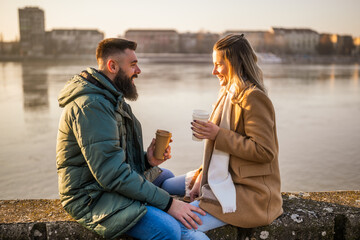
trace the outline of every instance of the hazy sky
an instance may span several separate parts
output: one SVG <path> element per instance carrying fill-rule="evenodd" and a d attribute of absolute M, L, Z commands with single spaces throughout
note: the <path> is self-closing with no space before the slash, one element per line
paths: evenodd
<path fill-rule="evenodd" d="M 349 34 L 355 36 L 360 36 L 360 0 L 238 0 L 125 0 L 12 0 L 0 0 L 0 33 L 5 41 L 14 40 L 19 37 L 18 9 L 27 6 L 37 6 L 45 11 L 45 24 L 46 30 L 61 28 L 95 28 L 104 32 L 106 37 L 115 37 L 119 35 L 123 35 L 125 31 L 131 28 L 147 28 L 174 29 L 180 32 L 196 32 L 200 30 L 218 33 L 228 30 L 268 30 L 271 26 L 294 28 L 310 28 L 321 33 L 328 33 Z"/>

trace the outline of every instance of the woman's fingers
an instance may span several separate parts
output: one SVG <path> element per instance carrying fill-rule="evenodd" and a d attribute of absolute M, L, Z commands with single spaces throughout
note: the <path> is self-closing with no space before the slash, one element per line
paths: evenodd
<path fill-rule="evenodd" d="M 194 132 L 194 136 L 200 139 L 206 139 L 215 140 L 219 130 L 219 126 L 209 121 L 207 122 L 198 121 L 194 120 L 195 121 L 191 123 L 192 127 L 191 128 Z"/>
<path fill-rule="evenodd" d="M 198 128 L 196 129 L 206 130 L 207 128 L 207 123 L 200 121 L 196 121 L 195 119 L 195 121 L 191 123 L 193 127 Z"/>
<path fill-rule="evenodd" d="M 199 124 L 195 123 L 192 123 L 192 125 L 191 129 L 195 132 L 202 135 L 209 134 L 211 129 L 208 125 Z"/>

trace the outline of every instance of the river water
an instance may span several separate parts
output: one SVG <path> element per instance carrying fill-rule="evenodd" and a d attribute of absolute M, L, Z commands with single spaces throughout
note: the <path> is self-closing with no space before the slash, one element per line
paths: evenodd
<path fill-rule="evenodd" d="M 280 152 L 279 158 L 282 183 L 282 191 L 318 191 L 341 190 L 360 190 L 360 85 L 358 65 L 316 65 L 262 64 L 265 84 L 276 111 Z M 58 121 L 61 111 L 57 102 L 57 95 L 68 79 L 88 66 L 96 67 L 95 62 L 58 63 L 46 62 L 21 63 L 7 62 L 0 65 L 0 199 L 51 198 L 58 198 L 57 189 L 57 177 L 55 161 L 55 150 Z M 211 106 L 216 99 L 219 86 L 216 78 L 211 75 L 212 67 L 210 63 L 185 64 L 187 63 L 172 64 L 140 62 L 141 74 L 135 81 L 139 92 L 139 99 L 135 102 L 130 102 L 133 111 L 143 125 L 144 145 L 148 146 L 157 129 L 165 129 L 173 132 L 172 158 L 162 165 L 178 175 L 195 168 L 201 164 L 203 143 L 192 141 L 190 126 L 192 110 L 197 109 L 211 110 Z"/>

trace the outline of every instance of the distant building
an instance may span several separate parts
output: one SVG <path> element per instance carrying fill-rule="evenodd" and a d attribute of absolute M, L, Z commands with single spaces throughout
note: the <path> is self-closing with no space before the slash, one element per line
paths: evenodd
<path fill-rule="evenodd" d="M 335 49 L 336 54 L 343 55 L 350 55 L 352 54 L 356 47 L 353 40 L 352 36 L 348 35 L 338 35 Z"/>
<path fill-rule="evenodd" d="M 355 37 L 354 40 L 355 49 L 354 50 L 354 55 L 360 56 L 360 37 Z"/>
<path fill-rule="evenodd" d="M 299 54 L 315 54 L 316 50 L 319 40 L 319 35 L 317 32 L 310 29 L 299 29 L 275 28 L 271 28 L 270 31 L 274 36 L 274 46 L 279 50 L 284 52 L 282 53 Z"/>
<path fill-rule="evenodd" d="M 213 49 L 213 45 L 218 41 L 220 36 L 221 35 L 212 33 L 206 32 L 200 32 L 196 34 L 197 44 L 195 52 L 198 53 L 212 53 Z"/>
<path fill-rule="evenodd" d="M 185 53 L 212 53 L 213 47 L 213 46 L 219 38 L 219 36 L 221 35 L 207 32 L 199 32 L 197 33 L 184 33 L 180 34 L 180 52 Z"/>
<path fill-rule="evenodd" d="M 144 30 L 140 29 L 138 30 L 130 29 L 125 32 L 125 38 L 134 41 L 138 43 L 137 52 L 142 53 L 175 53 L 179 52 L 179 34 L 174 30 L 163 30 L 159 29 L 149 30 Z"/>
<path fill-rule="evenodd" d="M 42 9 L 35 7 L 27 7 L 20 9 L 18 9 L 19 17 L 20 37 L 20 41 L 21 55 L 26 56 L 41 56 L 44 54 L 45 34 L 45 23 L 44 12 Z"/>
<path fill-rule="evenodd" d="M 79 55 L 90 54 L 94 55 L 96 51 L 96 48 L 99 42 L 104 39 L 104 34 L 96 29 L 55 29 L 46 33 L 46 53 L 49 55 Z"/>
<path fill-rule="evenodd" d="M 337 35 L 327 33 L 323 33 L 319 35 L 319 40 L 317 48 L 317 53 L 321 55 L 331 55 L 335 53 L 335 47 L 337 40 Z"/>
<path fill-rule="evenodd" d="M 180 39 L 179 40 L 179 51 L 182 53 L 193 53 L 197 51 L 198 42 L 197 39 L 197 33 L 192 33 L 186 32 L 188 33 L 183 33 L 179 35 Z"/>
<path fill-rule="evenodd" d="M 17 56 L 19 55 L 20 47 L 19 42 L 15 41 L 11 42 L 6 42 L 0 41 L 0 56 Z"/>

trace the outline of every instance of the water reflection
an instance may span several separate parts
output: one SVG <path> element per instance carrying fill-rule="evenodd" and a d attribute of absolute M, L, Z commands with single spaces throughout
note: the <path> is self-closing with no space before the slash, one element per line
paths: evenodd
<path fill-rule="evenodd" d="M 25 111 L 31 111 L 29 112 L 38 111 L 42 111 L 48 109 L 49 105 L 48 92 L 48 84 L 46 71 L 44 71 L 43 66 L 37 66 L 33 64 L 29 63 L 22 63 L 22 77 L 23 99 L 24 107 Z"/>
<path fill-rule="evenodd" d="M 279 65 L 263 64 L 262 68 L 269 95 L 275 105 L 280 147 L 280 162 L 283 191 L 315 191 L 357 189 L 360 181 L 360 151 L 359 147 L 360 141 L 360 107 L 359 65 Z M 0 119 L 0 199 L 31 198 L 41 198 L 57 197 L 57 177 L 55 163 L 55 152 L 56 136 L 61 109 L 58 107 L 57 98 L 59 92 L 72 75 L 79 73 L 88 66 L 95 66 L 97 63 L 56 63 L 0 63 L 0 112 L 4 113 Z M 173 170 L 177 176 L 200 165 L 202 156 L 202 143 L 192 142 L 190 125 L 192 110 L 197 108 L 209 110 L 216 99 L 219 87 L 218 79 L 211 75 L 212 64 L 173 64 L 145 63 L 139 62 L 142 74 L 135 80 L 139 93 L 139 100 L 130 103 L 135 114 L 142 123 L 145 149 L 159 127 L 173 132 L 172 159 L 163 165 Z"/>
<path fill-rule="evenodd" d="M 357 63 L 354 68 L 353 74 L 352 78 L 354 83 L 354 86 L 357 87 L 359 82 L 359 70 L 360 72 L 359 67 L 359 66 Z"/>
<path fill-rule="evenodd" d="M 310 65 L 282 65 L 281 67 L 273 65 L 264 65 L 262 67 L 264 74 L 264 78 L 275 79 L 285 79 L 293 81 L 300 82 L 304 84 L 312 84 L 316 81 L 338 80 L 345 80 L 352 79 L 354 75 L 358 70 L 357 65 L 353 66 L 353 65 L 349 66 L 329 65 L 324 66 L 322 65 L 308 66 Z"/>

